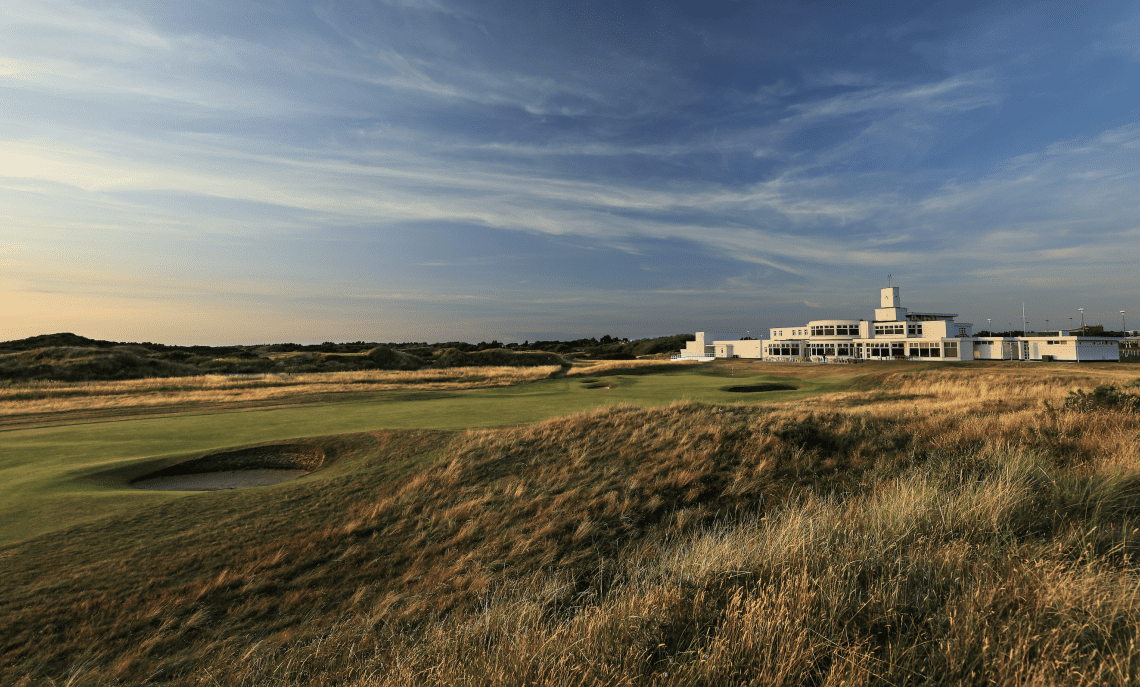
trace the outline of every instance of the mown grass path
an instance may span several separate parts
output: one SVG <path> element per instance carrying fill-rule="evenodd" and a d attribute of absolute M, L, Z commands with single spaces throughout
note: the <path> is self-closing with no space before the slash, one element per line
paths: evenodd
<path fill-rule="evenodd" d="M 664 405 L 680 399 L 721 403 L 748 403 L 791 400 L 850 387 L 853 370 L 834 368 L 834 374 L 800 379 L 759 374 L 762 364 L 726 363 L 647 374 L 609 374 L 595 378 L 607 386 L 572 376 L 504 388 L 457 392 L 386 393 L 375 399 L 307 406 L 137 418 L 0 432 L 0 547 L 133 507 L 176 498 L 202 498 L 204 494 L 144 491 L 128 487 L 125 481 L 165 461 L 224 448 L 292 438 L 385 429 L 421 428 L 450 430 L 529 423 L 607 404 Z M 799 386 L 799 390 L 746 394 L 725 392 L 720 389 L 741 383 L 784 382 Z M 822 372 L 816 365 L 803 371 Z"/>

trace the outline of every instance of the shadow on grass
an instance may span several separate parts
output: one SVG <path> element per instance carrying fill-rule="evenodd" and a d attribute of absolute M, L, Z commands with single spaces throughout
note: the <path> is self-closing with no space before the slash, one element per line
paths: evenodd
<path fill-rule="evenodd" d="M 752 385 L 721 387 L 722 391 L 737 393 L 749 393 L 779 391 L 794 391 L 800 389 L 798 387 L 786 384 L 772 383 L 764 383 Z"/>

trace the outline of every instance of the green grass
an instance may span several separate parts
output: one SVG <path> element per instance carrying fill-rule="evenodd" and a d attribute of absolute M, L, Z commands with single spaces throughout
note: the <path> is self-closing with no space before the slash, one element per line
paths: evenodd
<path fill-rule="evenodd" d="M 623 403 L 654 407 L 678 400 L 725 403 L 792 400 L 846 388 L 851 382 L 848 374 L 808 379 L 796 379 L 764 375 L 738 376 L 755 368 L 745 364 L 717 364 L 652 374 L 615 374 L 600 378 L 613 387 L 592 389 L 575 376 L 510 387 L 464 392 L 423 392 L 385 397 L 381 399 L 314 406 L 120 420 L 0 432 L 0 546 L 155 502 L 191 497 L 193 493 L 145 492 L 129 487 L 126 481 L 176 460 L 219 449 L 291 438 L 386 429 L 453 429 L 523 424 L 599 406 Z M 729 393 L 720 389 L 742 383 L 783 382 L 798 386 L 800 390 L 751 394 Z"/>

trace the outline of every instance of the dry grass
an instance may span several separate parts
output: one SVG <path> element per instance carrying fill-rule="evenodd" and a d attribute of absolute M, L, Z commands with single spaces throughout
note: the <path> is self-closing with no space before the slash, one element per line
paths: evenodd
<path fill-rule="evenodd" d="M 333 395 L 356 394 L 363 392 L 403 390 L 413 386 L 416 390 L 441 391 L 507 386 L 546 378 L 561 368 L 555 366 L 541 367 L 477 367 L 405 371 L 368 371 L 238 376 L 213 375 L 106 382 L 33 382 L 0 384 L 0 415 L 11 416 L 49 413 L 88 412 L 93 410 L 174 407 L 223 404 L 260 404 L 278 402 L 304 402 Z"/>
<path fill-rule="evenodd" d="M 457 433 L 377 433 L 373 439 L 323 439 L 328 455 L 365 466 L 310 493 L 298 484 L 277 496 L 179 503 L 129 523 L 89 526 L 1 560 L 11 589 L 0 602 L 0 669 L 13 678 L 88 685 L 153 680 L 171 684 L 442 685 L 446 684 L 1125 685 L 1139 680 L 1140 416 L 1117 411 L 1055 411 L 1071 387 L 1132 380 L 1109 369 L 1038 370 L 1044 379 L 945 368 L 886 374 L 885 389 L 763 407 L 677 403 L 661 409 L 613 406 L 522 427 Z M 392 482 L 373 472 L 428 451 L 440 455 L 430 466 Z M 143 538 L 110 539 L 161 517 L 164 554 Z M 226 514 L 209 504 L 232 503 Z"/>

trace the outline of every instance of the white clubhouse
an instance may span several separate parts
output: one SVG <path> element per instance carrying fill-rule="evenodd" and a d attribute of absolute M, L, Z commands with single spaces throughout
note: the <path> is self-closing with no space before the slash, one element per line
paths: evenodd
<path fill-rule="evenodd" d="M 973 337 L 972 324 L 955 321 L 957 314 L 910 312 L 900 304 L 899 286 L 881 289 L 881 306 L 874 311 L 874 319 L 815 320 L 803 325 L 773 328 L 768 339 L 742 339 L 737 335 L 708 336 L 702 331 L 674 359 L 750 358 L 776 362 L 845 362 L 894 359 L 966 361 L 973 360 L 1081 361 L 1120 361 L 1119 338 L 1079 335 L 1067 330 L 1033 333 L 1027 332 L 1022 336 Z"/>

